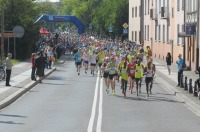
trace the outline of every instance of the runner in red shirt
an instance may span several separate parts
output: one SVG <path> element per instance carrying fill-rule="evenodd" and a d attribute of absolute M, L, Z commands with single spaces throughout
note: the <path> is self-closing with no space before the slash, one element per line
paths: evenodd
<path fill-rule="evenodd" d="M 128 66 L 129 75 L 130 81 L 130 86 L 131 94 L 133 94 L 134 81 L 135 77 L 135 71 L 134 70 L 135 62 L 134 58 L 132 58 L 130 63 L 126 66 Z"/>

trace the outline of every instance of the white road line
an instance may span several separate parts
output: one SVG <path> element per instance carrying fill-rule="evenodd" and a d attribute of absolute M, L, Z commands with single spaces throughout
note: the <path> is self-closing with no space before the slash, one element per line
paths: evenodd
<path fill-rule="evenodd" d="M 99 78 L 99 73 L 98 71 L 96 84 L 94 97 L 92 109 L 91 116 L 90 118 L 88 127 L 87 132 L 92 132 L 93 131 L 94 117 L 95 119 L 96 109 L 97 102 L 98 92 Z"/>
<path fill-rule="evenodd" d="M 102 117 L 103 111 L 102 113 L 103 101 L 103 78 L 101 78 L 100 87 L 100 92 L 99 105 L 99 111 L 98 115 L 97 124 L 96 132 L 101 132 L 102 121 Z"/>

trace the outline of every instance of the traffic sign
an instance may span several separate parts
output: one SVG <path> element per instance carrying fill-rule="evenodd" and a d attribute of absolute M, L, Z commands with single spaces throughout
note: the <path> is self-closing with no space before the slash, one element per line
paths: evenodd
<path fill-rule="evenodd" d="M 125 23 L 122 25 L 125 29 L 128 28 L 128 24 L 126 23 Z"/>
<path fill-rule="evenodd" d="M 24 35 L 25 30 L 24 29 L 22 26 L 15 26 L 13 30 L 13 32 L 15 36 L 15 37 L 20 38 Z"/>
<path fill-rule="evenodd" d="M 126 34 L 128 34 L 128 29 L 126 27 L 124 30 L 123 28 L 123 33 Z"/>
<path fill-rule="evenodd" d="M 109 31 L 110 33 L 113 32 L 113 29 L 111 25 L 109 28 Z"/>

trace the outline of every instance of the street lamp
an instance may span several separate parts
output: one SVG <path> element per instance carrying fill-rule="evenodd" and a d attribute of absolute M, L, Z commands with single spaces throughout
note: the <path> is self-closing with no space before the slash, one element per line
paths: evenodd
<path fill-rule="evenodd" d="M 1 11 L 2 9 L 1 16 L 1 63 L 3 58 L 4 52 L 4 0 L 2 0 L 2 4 L 1 2 L 2 6 Z"/>

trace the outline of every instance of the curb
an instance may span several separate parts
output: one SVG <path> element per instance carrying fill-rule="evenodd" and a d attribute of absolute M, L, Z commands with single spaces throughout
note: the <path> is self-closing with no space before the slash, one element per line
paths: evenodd
<path fill-rule="evenodd" d="M 6 107 L 15 101 L 28 91 L 38 84 L 38 81 L 32 81 L 26 85 L 22 88 L 17 91 L 6 98 L 2 101 L 0 103 L 0 109 L 2 109 Z M 49 71 L 45 74 L 44 79 L 58 69 L 54 68 L 53 69 Z"/>

